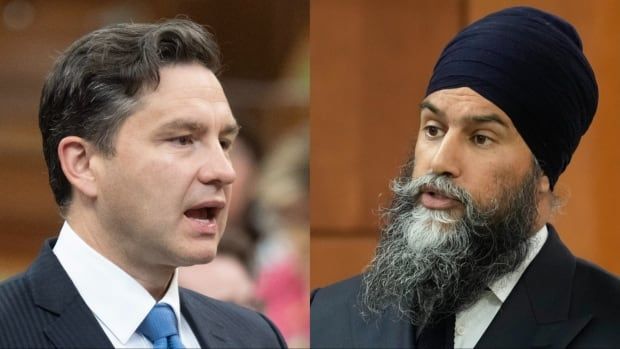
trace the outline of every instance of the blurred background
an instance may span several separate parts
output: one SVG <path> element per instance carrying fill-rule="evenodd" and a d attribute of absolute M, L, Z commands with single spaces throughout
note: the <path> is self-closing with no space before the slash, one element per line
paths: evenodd
<path fill-rule="evenodd" d="M 183 15 L 210 28 L 221 47 L 225 67 L 220 78 L 234 113 L 242 127 L 240 137 L 232 155 L 238 178 L 234 185 L 228 227 L 215 261 L 208 265 L 182 269 L 180 279 L 181 284 L 217 298 L 232 301 L 263 311 L 278 325 L 291 347 L 303 347 L 308 345 L 308 168 L 309 144 L 308 121 L 309 87 L 309 2 L 305 0 L 134 0 L 130 1 L 110 0 L 89 1 L 69 0 L 0 0 L 0 199 L 0 280 L 24 270 L 35 257 L 46 238 L 56 235 L 62 223 L 47 183 L 47 172 L 41 150 L 41 143 L 37 117 L 40 92 L 44 79 L 58 54 L 79 37 L 99 27 L 116 22 L 150 22 Z"/>
<path fill-rule="evenodd" d="M 312 0 L 310 13 L 311 61 L 311 140 L 312 150 L 310 162 L 311 260 L 311 288 L 318 287 L 360 273 L 372 257 L 378 237 L 377 207 L 389 204 L 390 195 L 388 184 L 398 173 L 414 144 L 419 125 L 419 107 L 434 65 L 442 49 L 461 28 L 487 14 L 509 6 L 528 5 L 552 12 L 569 20 L 580 33 L 586 54 L 597 76 L 600 94 L 598 111 L 589 130 L 583 138 L 570 164 L 556 186 L 556 192 L 567 202 L 552 222 L 574 254 L 590 260 L 616 274 L 620 273 L 620 230 L 618 226 L 620 187 L 616 179 L 620 169 L 620 119 L 617 114 L 620 109 L 620 14 L 620 0 L 542 0 L 509 1 L 505 0 L 396 0 L 386 1 L 364 0 Z"/>

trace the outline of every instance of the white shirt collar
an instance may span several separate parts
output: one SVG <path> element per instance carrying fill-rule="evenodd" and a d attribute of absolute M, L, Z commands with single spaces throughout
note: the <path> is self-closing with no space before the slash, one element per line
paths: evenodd
<path fill-rule="evenodd" d="M 126 344 L 132 335 L 156 303 L 155 299 L 132 277 L 119 267 L 103 256 L 91 247 L 78 236 L 66 221 L 62 228 L 53 251 L 87 305 L 97 318 L 121 343 Z M 180 318 L 181 320 L 178 284 L 178 269 L 174 274 L 166 293 L 159 303 L 168 303 L 174 311 L 178 322 L 177 327 L 181 329 Z"/>
<path fill-rule="evenodd" d="M 489 288 L 502 303 L 506 300 L 508 296 L 519 280 L 522 275 L 529 265 L 539 252 L 544 244 L 548 236 L 548 231 L 545 224 L 541 229 L 529 238 L 530 248 L 526 257 L 516 270 L 503 276 L 488 286 Z"/>

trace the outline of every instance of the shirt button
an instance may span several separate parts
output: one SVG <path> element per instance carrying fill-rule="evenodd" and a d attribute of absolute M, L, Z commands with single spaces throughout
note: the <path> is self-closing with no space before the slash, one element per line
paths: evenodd
<path fill-rule="evenodd" d="M 465 328 L 462 326 L 457 326 L 456 329 L 457 334 L 461 336 L 464 335 L 465 331 Z"/>

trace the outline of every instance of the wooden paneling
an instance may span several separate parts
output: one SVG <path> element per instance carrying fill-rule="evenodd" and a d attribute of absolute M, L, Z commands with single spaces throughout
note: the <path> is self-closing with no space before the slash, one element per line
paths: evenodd
<path fill-rule="evenodd" d="M 350 260 L 369 262 L 373 249 L 349 249 L 344 246 L 367 243 L 376 237 L 378 217 L 372 212 L 389 198 L 388 183 L 398 172 L 399 166 L 411 149 L 417 129 L 419 113 L 418 106 L 440 50 L 463 26 L 491 12 L 508 6 L 527 4 L 562 15 L 576 26 L 584 43 L 584 49 L 597 75 L 600 92 L 599 108 L 595 119 L 555 190 L 567 201 L 562 212 L 553 219 L 563 239 L 575 254 L 591 260 L 616 273 L 620 273 L 620 259 L 614 255 L 620 246 L 619 228 L 614 223 L 620 212 L 614 200 L 620 196 L 620 187 L 614 179 L 620 168 L 620 146 L 617 135 L 620 131 L 620 119 L 616 114 L 620 107 L 620 64 L 620 1 L 498 1 L 494 0 L 444 1 L 345 1 L 313 0 L 311 4 L 311 77 L 311 123 L 312 129 L 311 176 L 312 282 L 314 287 L 340 279 L 336 276 L 359 273 L 361 263 L 345 263 Z M 329 253 L 335 253 L 333 264 L 325 263 Z M 337 264 L 338 272 L 331 270 Z"/>
<path fill-rule="evenodd" d="M 323 234 L 319 234 L 311 239 L 311 252 L 310 257 L 312 261 L 311 277 L 310 282 L 312 288 L 323 286 L 333 282 L 336 280 L 341 280 L 361 272 L 368 263 L 368 256 L 372 255 L 377 241 L 370 233 L 358 237 L 350 235 L 340 236 L 333 236 L 328 232 L 323 232 Z"/>
<path fill-rule="evenodd" d="M 327 229 L 331 231 L 352 232 L 360 229 L 370 231 L 377 227 L 374 211 L 379 203 L 388 193 L 388 179 L 399 173 L 399 167 L 406 158 L 418 126 L 419 104 L 436 57 L 444 44 L 458 27 L 458 1 L 398 1 L 319 0 L 311 2 L 311 146 L 311 229 Z"/>

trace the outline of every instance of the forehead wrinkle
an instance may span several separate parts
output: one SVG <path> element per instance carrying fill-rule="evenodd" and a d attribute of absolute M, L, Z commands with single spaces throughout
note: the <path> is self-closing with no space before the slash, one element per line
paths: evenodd
<path fill-rule="evenodd" d="M 180 100 L 193 100 L 206 101 L 213 104 L 222 103 L 228 104 L 228 101 L 224 92 L 216 87 L 210 86 L 198 86 L 200 87 L 193 86 L 191 87 L 181 86 L 177 88 L 169 87 L 166 89 L 156 91 L 151 95 L 153 99 L 157 100 L 164 96 Z"/>
<path fill-rule="evenodd" d="M 220 122 L 226 126 L 230 124 L 236 125 L 236 121 L 226 100 L 218 101 L 207 101 L 187 95 L 184 99 L 179 99 L 171 103 L 167 103 L 150 109 L 156 109 L 151 113 L 157 115 L 164 119 L 171 119 L 157 128 L 199 130 L 208 128 L 208 124 L 213 121 L 202 120 L 204 119 L 215 120 L 223 120 Z M 184 104 L 178 102 L 184 100 Z"/>

